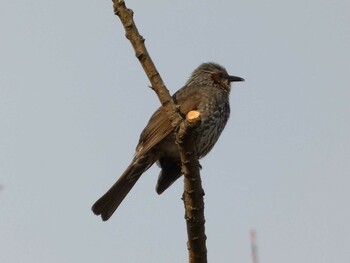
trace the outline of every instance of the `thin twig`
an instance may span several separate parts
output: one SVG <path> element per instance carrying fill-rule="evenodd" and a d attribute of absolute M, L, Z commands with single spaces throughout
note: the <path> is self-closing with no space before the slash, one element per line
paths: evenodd
<path fill-rule="evenodd" d="M 114 0 L 114 10 L 115 14 L 119 17 L 123 25 L 125 30 L 125 34 L 126 38 L 130 41 L 135 51 L 135 54 L 142 66 L 151 84 L 152 89 L 155 91 L 171 122 L 173 127 L 177 127 L 182 118 L 178 113 L 176 106 L 172 99 L 168 90 L 166 87 L 147 50 L 144 43 L 145 39 L 140 35 L 133 19 L 133 11 L 125 6 L 125 2 L 122 0 Z"/>
<path fill-rule="evenodd" d="M 250 234 L 251 244 L 252 260 L 253 263 L 258 263 L 258 255 L 257 248 L 256 231 L 253 229 L 251 229 Z"/>

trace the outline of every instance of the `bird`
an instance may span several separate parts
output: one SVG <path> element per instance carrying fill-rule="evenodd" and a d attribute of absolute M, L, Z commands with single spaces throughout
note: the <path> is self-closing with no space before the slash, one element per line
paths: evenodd
<path fill-rule="evenodd" d="M 141 133 L 137 147 L 133 158 L 130 164 L 119 178 L 106 193 L 93 204 L 92 210 L 95 215 L 100 215 L 103 221 L 107 221 L 112 215 L 144 172 L 146 171 L 156 162 L 161 169 L 156 186 L 156 193 L 161 194 L 177 180 L 182 176 L 181 167 L 181 162 L 177 146 L 175 142 L 174 130 L 166 113 L 162 107 L 159 107 L 150 118 L 146 126 Z M 218 140 L 229 118 L 230 112 L 229 96 L 232 82 L 237 82 L 244 81 L 243 78 L 229 75 L 224 67 L 216 63 L 208 62 L 200 65 L 194 70 L 183 87 L 173 94 L 172 98 L 179 111 L 180 115 L 185 116 L 190 111 L 195 110 L 199 112 L 201 117 L 199 125 L 194 128 L 193 137 L 197 154 L 199 159 L 208 154 Z"/>

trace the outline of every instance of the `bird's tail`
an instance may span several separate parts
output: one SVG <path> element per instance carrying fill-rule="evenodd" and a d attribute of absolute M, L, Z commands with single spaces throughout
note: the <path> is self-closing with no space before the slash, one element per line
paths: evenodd
<path fill-rule="evenodd" d="M 96 201 L 92 207 L 93 214 L 100 215 L 103 221 L 107 221 L 112 215 L 129 192 L 143 173 L 154 163 L 144 159 L 146 157 L 139 159 L 133 161 L 128 167 L 118 180 L 101 198 Z"/>

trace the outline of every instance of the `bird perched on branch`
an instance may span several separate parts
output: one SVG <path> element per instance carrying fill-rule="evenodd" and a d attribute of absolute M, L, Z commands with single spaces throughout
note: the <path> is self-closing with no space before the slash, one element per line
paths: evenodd
<path fill-rule="evenodd" d="M 161 169 L 156 187 L 156 191 L 159 195 L 181 176 L 181 162 L 172 126 L 165 112 L 161 106 L 155 112 L 150 119 L 147 125 L 141 133 L 134 157 L 131 163 L 113 186 L 99 199 L 95 203 L 92 207 L 92 211 L 97 215 L 101 215 L 103 221 L 108 220 L 112 215 L 129 192 L 143 173 L 152 166 L 156 161 Z M 213 147 L 217 141 L 226 124 L 230 114 L 229 95 L 232 82 L 244 81 L 244 79 L 239 77 L 229 75 L 225 68 L 215 63 L 204 63 L 194 70 L 184 87 L 177 91 L 172 97 L 179 110 L 180 114 L 184 116 L 190 111 L 195 110 L 199 112 L 201 119 L 200 123 L 193 132 L 194 136 L 196 150 L 199 158 L 204 157 Z"/>

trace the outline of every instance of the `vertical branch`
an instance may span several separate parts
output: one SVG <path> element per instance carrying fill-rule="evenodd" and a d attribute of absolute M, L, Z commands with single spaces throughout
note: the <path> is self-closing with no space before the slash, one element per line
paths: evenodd
<path fill-rule="evenodd" d="M 256 231 L 253 229 L 251 229 L 250 234 L 251 244 L 252 260 L 253 263 L 258 263 L 257 246 L 256 235 Z"/>
<path fill-rule="evenodd" d="M 124 27 L 126 33 L 126 37 L 131 43 L 135 51 L 136 55 L 151 83 L 153 89 L 156 93 L 174 129 L 176 137 L 176 142 L 178 146 L 182 164 L 182 171 L 184 175 L 184 189 L 183 199 L 185 207 L 185 215 L 187 227 L 189 258 L 190 263 L 207 263 L 206 247 L 205 242 L 206 240 L 204 224 L 204 202 L 203 200 L 204 192 L 201 185 L 201 181 L 199 171 L 199 164 L 192 133 L 193 129 L 198 124 L 200 119 L 199 112 L 195 111 L 188 113 L 184 121 L 179 114 L 177 108 L 163 82 L 154 64 L 150 57 L 144 44 L 145 40 L 139 33 L 133 19 L 133 10 L 126 8 L 124 0 L 113 0 L 115 13 L 120 19 Z"/>
<path fill-rule="evenodd" d="M 184 187 L 183 200 L 185 208 L 185 215 L 188 239 L 187 245 L 189 252 L 189 263 L 207 263 L 206 237 L 205 232 L 204 203 L 203 197 L 204 195 L 204 191 L 201 184 L 201 180 L 199 172 L 199 165 L 194 136 L 193 131 L 195 127 L 199 125 L 200 121 L 200 113 L 197 111 L 190 111 L 187 115 L 185 120 L 181 124 L 177 136 L 177 140 L 181 158 L 183 164 L 182 167 L 182 172 L 184 175 Z"/>

